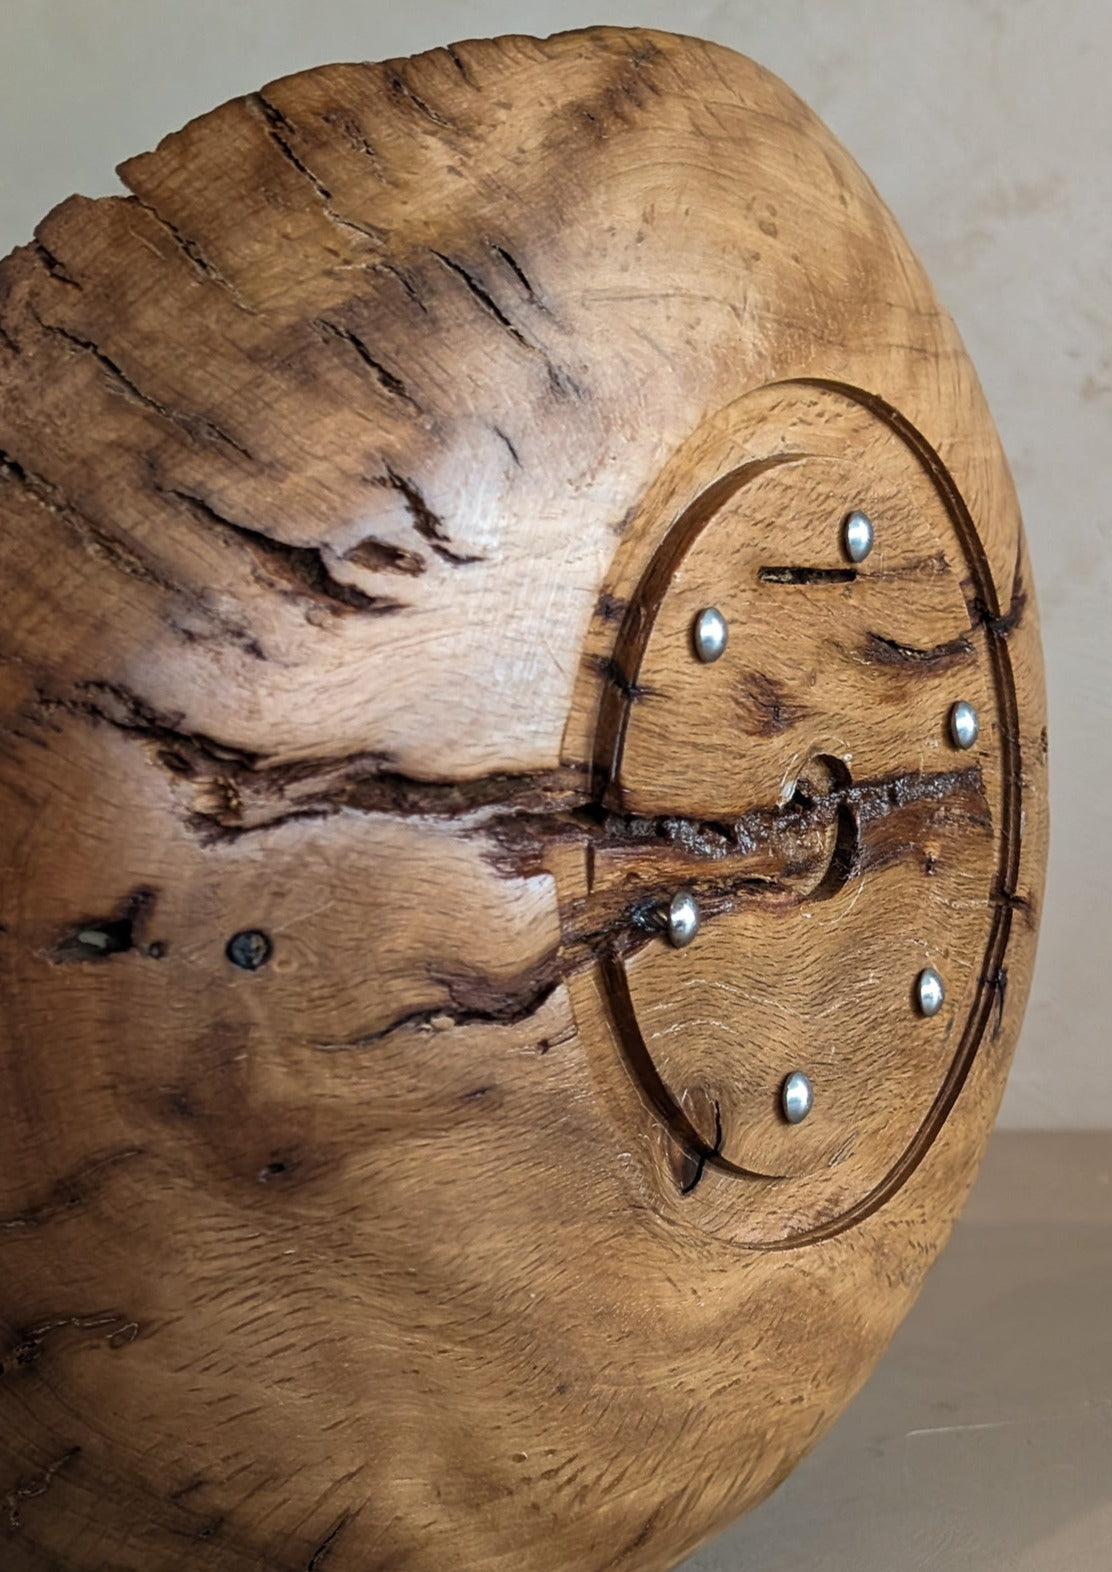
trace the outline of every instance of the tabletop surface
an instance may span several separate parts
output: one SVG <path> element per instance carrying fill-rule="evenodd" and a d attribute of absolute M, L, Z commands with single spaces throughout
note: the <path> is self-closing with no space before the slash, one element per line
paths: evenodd
<path fill-rule="evenodd" d="M 1108 1572 L 1112 1560 L 1112 1132 L 1004 1132 L 995 1134 L 968 1207 L 915 1307 L 864 1391 L 815 1451 L 768 1501 L 685 1563 L 680 1572 Z"/>

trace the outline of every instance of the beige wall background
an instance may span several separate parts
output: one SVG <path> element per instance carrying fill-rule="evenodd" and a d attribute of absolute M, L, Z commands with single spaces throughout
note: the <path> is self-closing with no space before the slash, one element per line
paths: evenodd
<path fill-rule="evenodd" d="M 113 166 L 214 104 L 286 73 L 328 61 L 404 55 L 456 39 L 508 31 L 544 33 L 599 22 L 641 24 L 703 35 L 751 55 L 779 74 L 817 110 L 865 168 L 897 215 L 966 337 L 1005 441 L 1022 498 L 1041 602 L 1050 699 L 1053 827 L 1051 868 L 1033 996 L 1002 1118 L 1013 1126 L 1112 1126 L 1112 868 L 1112 182 L 1112 5 L 1102 0 L 741 0 L 684 4 L 679 0 L 439 0 L 3 0 L 0 4 L 0 254 L 30 238 L 36 220 L 73 190 L 97 196 L 118 190 Z"/>

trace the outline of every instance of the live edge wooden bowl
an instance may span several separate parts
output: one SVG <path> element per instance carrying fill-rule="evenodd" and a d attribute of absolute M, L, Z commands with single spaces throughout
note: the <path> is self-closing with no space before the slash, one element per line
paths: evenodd
<path fill-rule="evenodd" d="M 791 91 L 747 59 L 689 38 L 605 29 L 465 44 L 404 61 L 313 69 L 221 107 L 121 168 L 130 196 L 63 202 L 0 270 L 0 836 L 0 1565 L 23 1569 L 226 1572 L 589 1572 L 664 1569 L 778 1483 L 858 1389 L 914 1298 L 972 1180 L 1004 1083 L 1032 969 L 1046 837 L 1044 701 L 1035 610 L 1015 491 L 975 376 L 952 323 L 867 178 Z M 703 926 L 686 949 L 670 945 L 658 914 L 678 890 L 694 896 Z M 729 630 L 721 659 L 697 659 L 692 628 L 710 606 Z M 780 1094 L 793 1071 L 813 1086 L 811 1116 L 789 1125 Z M 855 509 L 873 521 L 873 551 L 854 563 L 843 530 Z M 946 986 L 938 1015 L 916 1008 L 917 979 L 933 968 Z M 972 747 L 954 744 L 951 707 L 966 701 L 980 720 Z"/>

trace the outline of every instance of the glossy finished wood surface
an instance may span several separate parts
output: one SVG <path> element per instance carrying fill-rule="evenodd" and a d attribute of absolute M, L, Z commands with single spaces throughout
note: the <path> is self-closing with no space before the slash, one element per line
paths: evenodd
<path fill-rule="evenodd" d="M 915 1297 L 971 1182 L 1002 1090 L 1030 979 L 1046 843 L 1044 707 L 1036 615 L 1014 489 L 973 371 L 951 323 L 870 184 L 806 107 L 754 63 L 693 39 L 602 29 L 459 45 L 403 62 L 318 68 L 221 107 L 122 168 L 130 196 L 62 204 L 0 268 L 0 1108 L 0 1565 L 23 1571 L 360 1572 L 661 1572 L 777 1484 L 851 1399 Z M 704 925 L 689 949 L 669 948 L 652 914 L 679 887 L 696 894 Z M 793 1128 L 777 1112 L 783 1076 L 798 1068 L 814 1081 L 815 1113 Z M 712 604 L 731 624 L 721 661 L 695 659 L 691 619 Z M 945 1009 L 929 1020 L 914 1009 L 915 976 L 930 964 L 947 979 Z M 875 550 L 855 566 L 840 545 L 850 508 L 874 519 Z M 977 745 L 953 747 L 948 712 L 963 697 L 980 713 Z"/>

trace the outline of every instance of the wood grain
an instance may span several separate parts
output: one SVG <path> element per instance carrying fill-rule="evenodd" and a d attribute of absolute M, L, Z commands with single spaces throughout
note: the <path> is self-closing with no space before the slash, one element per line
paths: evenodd
<path fill-rule="evenodd" d="M 406 61 L 319 68 L 223 106 L 122 167 L 129 196 L 64 202 L 0 268 L 0 835 L 0 1539 L 4 1571 L 378 1572 L 662 1570 L 776 1485 L 854 1395 L 912 1301 L 975 1174 L 1023 1014 L 1037 930 L 1046 839 L 1044 700 L 1036 616 L 1015 492 L 972 367 L 917 262 L 863 174 L 789 90 L 751 62 L 711 45 L 646 31 L 601 30 L 457 45 Z M 696 892 L 704 927 L 689 950 L 667 947 L 653 913 L 679 887 Z M 694 659 L 690 622 L 709 603 L 728 615 L 731 643 L 714 666 Z M 815 1114 L 792 1128 L 776 1112 L 779 1082 L 794 1067 L 813 1076 Z M 838 546 L 851 507 L 874 517 L 876 549 L 855 569 Z M 951 746 L 946 715 L 957 697 L 976 703 L 982 734 L 967 754 Z M 946 1010 L 920 1018 L 911 987 L 926 963 L 947 977 Z"/>

